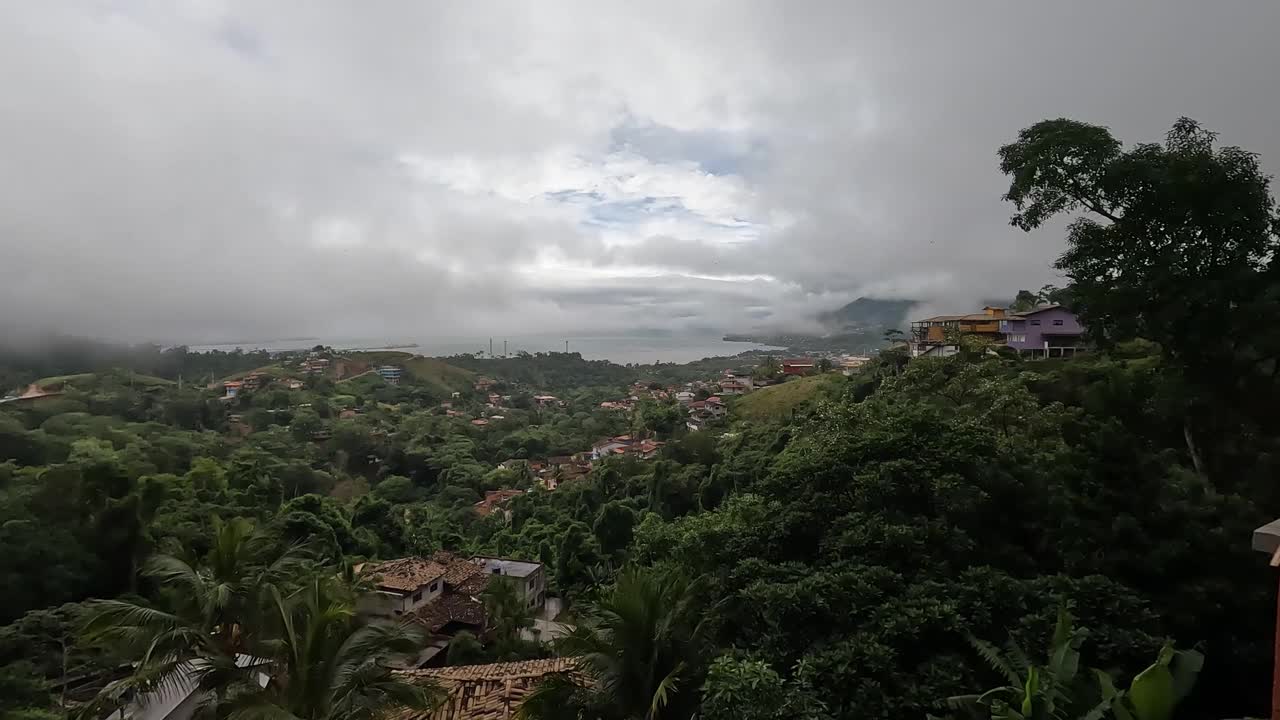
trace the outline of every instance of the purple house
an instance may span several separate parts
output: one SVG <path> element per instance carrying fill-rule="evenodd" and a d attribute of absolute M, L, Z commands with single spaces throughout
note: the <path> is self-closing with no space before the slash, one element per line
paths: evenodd
<path fill-rule="evenodd" d="M 1005 335 L 1006 345 L 1024 355 L 1035 357 L 1057 357 L 1073 355 L 1084 347 L 1084 329 L 1072 313 L 1059 305 L 1051 305 L 1020 313 L 1012 313 L 1000 321 L 1000 332 Z"/>

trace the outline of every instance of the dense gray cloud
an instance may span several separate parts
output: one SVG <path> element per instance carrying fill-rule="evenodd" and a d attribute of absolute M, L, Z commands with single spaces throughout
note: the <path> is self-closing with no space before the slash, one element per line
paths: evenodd
<path fill-rule="evenodd" d="M 0 64 L 11 70 L 0 114 L 0 321 L 105 337 L 190 342 L 288 337 L 411 338 L 542 332 L 585 334 L 654 329 L 713 331 L 801 325 L 862 293 L 961 305 L 1056 280 L 1049 266 L 1062 247 L 1060 226 L 1026 234 L 1009 227 L 994 150 L 1039 118 L 1067 116 L 1108 125 L 1125 140 L 1156 140 L 1180 114 L 1198 118 L 1230 142 L 1261 153 L 1267 169 L 1280 167 L 1279 50 L 1269 36 L 1280 23 L 1280 4 L 1154 0 L 1135 3 L 601 3 L 244 2 L 208 0 L 52 0 L 13 8 L 0 26 Z"/>

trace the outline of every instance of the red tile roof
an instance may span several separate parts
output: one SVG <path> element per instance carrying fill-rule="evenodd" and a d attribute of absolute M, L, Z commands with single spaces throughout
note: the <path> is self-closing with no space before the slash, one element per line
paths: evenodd
<path fill-rule="evenodd" d="M 498 489 L 500 490 L 486 491 L 484 499 L 474 504 L 473 508 L 476 513 L 482 517 L 487 516 L 493 512 L 496 508 L 504 504 L 513 498 L 523 494 L 523 491 L 514 489 Z"/>

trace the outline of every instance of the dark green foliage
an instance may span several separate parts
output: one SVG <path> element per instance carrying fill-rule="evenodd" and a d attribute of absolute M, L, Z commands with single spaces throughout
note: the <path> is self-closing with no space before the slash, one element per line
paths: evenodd
<path fill-rule="evenodd" d="M 604 505 L 596 519 L 593 530 L 603 552 L 610 554 L 622 553 L 630 544 L 632 539 L 634 526 L 637 522 L 637 515 L 633 510 L 621 501 L 613 501 Z"/>

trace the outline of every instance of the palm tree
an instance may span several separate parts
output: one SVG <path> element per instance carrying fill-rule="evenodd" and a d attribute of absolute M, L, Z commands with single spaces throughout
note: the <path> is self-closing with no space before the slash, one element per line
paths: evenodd
<path fill-rule="evenodd" d="M 500 652 L 512 648 L 521 637 L 522 631 L 534 626 L 534 616 L 521 594 L 515 580 L 504 576 L 493 576 L 489 581 L 482 594 L 488 620 L 494 631 L 494 637 Z"/>
<path fill-rule="evenodd" d="M 972 717 L 988 717 L 994 720 L 1097 720 L 1111 714 L 1119 720 L 1170 720 L 1176 706 L 1190 691 L 1203 664 L 1203 655 L 1194 651 L 1177 651 L 1168 643 L 1159 651 L 1156 662 L 1137 675 L 1126 689 L 1118 690 L 1111 675 L 1101 670 L 1091 671 L 1096 684 L 1089 682 L 1088 675 L 1081 673 L 1079 650 L 1087 633 L 1083 628 L 1073 628 L 1070 614 L 1061 609 L 1048 650 L 1046 664 L 1038 666 L 1029 662 L 1026 655 L 1012 640 L 1007 641 L 1005 653 L 989 644 L 971 637 L 970 642 L 984 659 L 1010 683 L 979 694 L 948 698 L 944 704 L 951 709 L 963 711 Z"/>
<path fill-rule="evenodd" d="M 439 694 L 435 687 L 402 679 L 393 673 L 394 665 L 412 665 L 427 642 L 424 630 L 415 624 L 379 621 L 365 625 L 358 623 L 350 593 L 333 579 L 315 579 L 291 597 L 283 596 L 278 589 L 272 589 L 273 613 L 281 631 L 279 638 L 261 644 L 258 654 L 270 660 L 267 683 L 241 680 L 233 689 L 226 704 L 228 720 L 374 720 L 394 708 L 432 709 Z"/>
<path fill-rule="evenodd" d="M 586 609 L 583 622 L 573 632 L 557 641 L 557 649 L 562 655 L 581 657 L 577 667 L 579 679 L 560 677 L 543 684 L 522 707 L 522 713 L 529 717 L 550 718 L 554 717 L 631 718 L 650 720 L 691 717 L 697 708 L 697 693 L 705 670 L 704 653 L 708 645 L 706 615 L 697 604 L 699 586 L 674 571 L 631 568 L 620 574 L 613 589 Z"/>
<path fill-rule="evenodd" d="M 274 542 L 243 518 L 225 522 L 215 516 L 213 522 L 214 544 L 199 564 L 171 555 L 153 555 L 144 565 L 141 573 L 161 587 L 161 607 L 121 600 L 93 600 L 82 631 L 89 643 L 104 646 L 136 663 L 130 676 L 106 686 L 85 711 L 89 713 L 118 708 L 133 698 L 178 687 L 194 675 L 198 688 L 216 695 L 249 671 L 238 662 L 268 630 L 263 611 L 270 590 L 292 584 L 306 556 L 300 548 L 291 548 L 273 558 Z"/>

